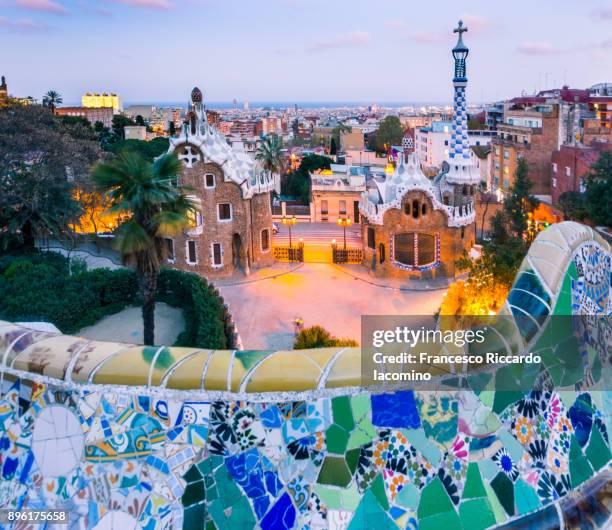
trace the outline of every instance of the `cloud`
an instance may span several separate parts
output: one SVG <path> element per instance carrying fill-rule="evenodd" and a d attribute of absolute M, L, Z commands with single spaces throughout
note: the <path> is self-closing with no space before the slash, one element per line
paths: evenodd
<path fill-rule="evenodd" d="M 400 31 L 404 31 L 408 29 L 408 25 L 403 21 L 399 20 L 393 20 L 386 22 L 386 26 L 394 30 Z"/>
<path fill-rule="evenodd" d="M 113 0 L 114 2 L 135 7 L 137 7 L 166 10 L 175 7 L 169 0 Z"/>
<path fill-rule="evenodd" d="M 30 33 L 48 30 L 50 27 L 33 21 L 29 19 L 12 20 L 5 17 L 0 17 L 0 29 L 5 29 L 9 31 L 24 33 Z"/>
<path fill-rule="evenodd" d="M 547 42 L 525 42 L 520 44 L 517 48 L 518 52 L 525 55 L 542 56 L 558 55 L 566 52 L 567 51 L 556 47 L 551 44 Z"/>
<path fill-rule="evenodd" d="M 15 0 L 15 6 L 25 9 L 33 11 L 42 11 L 62 15 L 68 14 L 67 10 L 64 6 L 59 3 L 52 0 Z"/>
<path fill-rule="evenodd" d="M 98 15 L 103 17 L 112 18 L 113 16 L 112 12 L 108 9 L 98 6 L 93 6 L 89 4 L 85 1 L 79 1 L 78 5 L 81 11 L 85 13 Z"/>
<path fill-rule="evenodd" d="M 602 20 L 612 20 L 612 8 L 601 8 L 595 10 L 591 12 L 591 18 L 595 20 L 601 21 Z"/>
<path fill-rule="evenodd" d="M 327 39 L 318 39 L 306 50 L 313 51 L 360 46 L 368 43 L 370 39 L 369 33 L 362 31 L 353 31 L 336 37 Z"/>
<path fill-rule="evenodd" d="M 485 17 L 479 15 L 469 14 L 464 14 L 461 18 L 465 25 L 468 29 L 468 35 L 473 36 L 477 36 L 487 32 L 495 27 L 495 23 L 489 19 Z"/>

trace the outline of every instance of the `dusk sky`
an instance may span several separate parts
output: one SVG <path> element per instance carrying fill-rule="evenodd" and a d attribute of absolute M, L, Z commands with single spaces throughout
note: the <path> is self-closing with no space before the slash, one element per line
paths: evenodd
<path fill-rule="evenodd" d="M 499 99 L 565 83 L 580 88 L 612 79 L 612 6 L 601 0 L 566 1 L 562 0 L 496 2 L 491 0 L 414 2 L 401 0 L 0 0 L 0 73 L 7 76 L 11 94 L 40 97 L 50 88 L 62 93 L 65 102 L 78 102 L 85 91 L 115 91 L 124 102 L 155 101 L 185 101 L 194 85 L 201 87 L 206 101 L 337 101 L 386 102 L 451 101 L 452 49 L 457 37 L 451 31 L 462 17 L 470 30 L 464 38 L 470 49 L 468 99 L 474 103 Z"/>

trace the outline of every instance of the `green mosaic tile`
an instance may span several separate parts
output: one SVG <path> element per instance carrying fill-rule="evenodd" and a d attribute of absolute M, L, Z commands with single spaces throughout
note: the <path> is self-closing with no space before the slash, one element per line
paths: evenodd
<path fill-rule="evenodd" d="M 515 512 L 514 501 L 514 487 L 512 482 L 505 473 L 500 472 L 491 482 L 491 487 L 494 491 L 507 514 L 513 516 Z"/>
<path fill-rule="evenodd" d="M 495 518 L 492 512 L 491 507 L 486 497 L 481 499 L 473 499 L 462 502 L 459 507 L 459 513 L 463 528 L 471 530 L 482 530 L 491 526 L 495 525 Z"/>
<path fill-rule="evenodd" d="M 336 397 L 332 399 L 332 409 L 334 422 L 348 431 L 352 431 L 355 425 L 352 412 L 350 398 L 346 396 L 342 396 L 340 397 Z"/>
<path fill-rule="evenodd" d="M 504 390 L 495 392 L 494 400 L 493 405 L 493 412 L 498 413 L 498 414 L 504 411 L 508 405 L 514 403 L 523 397 L 523 393 L 518 391 L 508 391 Z"/>
<path fill-rule="evenodd" d="M 347 447 L 349 450 L 357 448 L 368 443 L 377 436 L 377 432 L 375 428 L 372 424 L 369 416 L 367 416 L 358 422 L 354 430 L 350 434 L 350 435 Z"/>
<path fill-rule="evenodd" d="M 419 521 L 419 530 L 463 530 L 460 518 L 454 510 L 429 517 Z"/>
<path fill-rule="evenodd" d="M 338 425 L 334 424 L 327 429 L 325 435 L 326 447 L 330 453 L 337 454 L 344 454 L 348 444 L 349 438 L 349 433 L 343 428 Z"/>
<path fill-rule="evenodd" d="M 596 426 L 593 426 L 591 433 L 590 440 L 586 452 L 586 456 L 595 470 L 598 470 L 609 463 L 611 456 L 610 449 L 606 444 L 599 430 Z"/>
<path fill-rule="evenodd" d="M 367 490 L 364 494 L 362 499 L 348 527 L 348 530 L 370 530 L 375 527 L 378 530 L 397 530 L 398 527 L 381 506 L 372 490 Z"/>
<path fill-rule="evenodd" d="M 384 480 L 382 474 L 379 474 L 374 480 L 369 488 L 375 496 L 380 504 L 385 510 L 389 510 L 389 504 L 386 493 L 385 489 Z"/>
<path fill-rule="evenodd" d="M 569 463 L 570 476 L 572 488 L 575 488 L 593 475 L 593 468 L 590 462 L 584 455 L 577 440 L 574 435 L 572 435 L 570 448 Z"/>
<path fill-rule="evenodd" d="M 354 420 L 358 421 L 365 417 L 370 415 L 371 411 L 371 400 L 370 395 L 366 393 L 362 393 L 355 396 L 351 397 L 351 406 Z"/>
<path fill-rule="evenodd" d="M 481 475 L 484 479 L 490 481 L 499 471 L 499 467 L 489 458 L 487 459 L 481 460 L 478 464 Z"/>
<path fill-rule="evenodd" d="M 343 507 L 341 496 L 341 490 L 320 484 L 316 484 L 314 488 L 315 493 L 319 496 L 322 502 L 326 505 L 328 509 L 339 509 Z"/>
<path fill-rule="evenodd" d="M 359 461 L 360 449 L 354 449 L 346 452 L 345 458 L 346 462 L 351 474 L 354 474 L 357 467 L 358 461 Z"/>
<path fill-rule="evenodd" d="M 498 437 L 499 439 L 510 454 L 514 462 L 519 462 L 524 455 L 525 451 L 523 447 L 513 435 L 508 431 L 501 429 L 498 433 Z"/>
<path fill-rule="evenodd" d="M 517 511 L 519 515 L 522 515 L 533 511 L 539 508 L 542 505 L 535 489 L 519 478 L 515 483 L 515 498 Z"/>
<path fill-rule="evenodd" d="M 204 484 L 202 480 L 196 482 L 188 483 L 181 498 L 181 502 L 185 507 L 200 503 L 205 500 L 205 493 Z"/>
<path fill-rule="evenodd" d="M 438 477 L 436 477 L 427 485 L 423 488 L 418 508 L 418 516 L 420 520 L 431 516 L 450 511 L 454 511 L 454 507 L 451 500 L 446 491 L 442 483 Z"/>
<path fill-rule="evenodd" d="M 340 490 L 341 505 L 344 510 L 352 511 L 356 510 L 362 498 L 362 494 L 359 490 L 356 483 L 353 481 L 347 488 Z"/>
<path fill-rule="evenodd" d="M 256 520 L 247 498 L 243 496 L 235 504 L 231 505 L 231 510 L 224 507 L 222 500 L 216 501 L 208 505 L 208 511 L 212 518 L 215 524 L 219 530 L 231 530 L 251 528 L 256 528 Z"/>
<path fill-rule="evenodd" d="M 190 506 L 184 510 L 183 530 L 204 530 L 205 526 L 206 509 L 203 503 L 198 505 Z"/>
<path fill-rule="evenodd" d="M 345 487 L 350 483 L 352 476 L 350 471 L 343 457 L 339 456 L 327 456 L 323 462 L 319 475 L 317 480 L 319 484 L 327 484 L 341 487 Z"/>
<path fill-rule="evenodd" d="M 486 497 L 486 492 L 479 470 L 477 463 L 470 463 L 468 466 L 465 485 L 462 498 L 465 499 L 479 498 Z"/>
<path fill-rule="evenodd" d="M 234 482 L 227 469 L 226 466 L 221 466 L 215 473 L 215 480 L 219 495 L 219 499 L 223 506 L 223 509 L 233 505 L 241 499 L 243 495 L 239 488 Z"/>
<path fill-rule="evenodd" d="M 421 429 L 403 429 L 402 432 L 410 443 L 412 445 L 418 450 L 433 467 L 438 467 L 443 455 L 442 452 L 436 444 L 426 437 L 424 431 Z"/>
<path fill-rule="evenodd" d="M 491 506 L 497 524 L 500 524 L 505 521 L 508 517 L 504 510 L 504 509 L 492 488 L 491 488 L 490 484 L 485 483 L 485 488 L 487 492 L 487 497 Z"/>
<path fill-rule="evenodd" d="M 417 509 L 419 503 L 421 492 L 414 484 L 408 483 L 400 490 L 396 497 L 394 501 L 397 505 L 413 510 Z"/>

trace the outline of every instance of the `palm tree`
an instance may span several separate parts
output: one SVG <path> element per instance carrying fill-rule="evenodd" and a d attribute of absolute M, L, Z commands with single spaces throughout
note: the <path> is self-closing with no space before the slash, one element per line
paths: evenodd
<path fill-rule="evenodd" d="M 260 162 L 261 166 L 272 174 L 278 173 L 279 175 L 282 173 L 284 166 L 284 161 L 282 151 L 283 148 L 282 141 L 277 135 L 270 135 L 266 137 L 258 148 L 255 156 L 256 160 Z"/>
<path fill-rule="evenodd" d="M 128 215 L 129 219 L 116 230 L 116 247 L 125 263 L 135 267 L 143 302 L 142 309 L 145 345 L 154 345 L 154 327 L 155 297 L 160 266 L 165 253 L 164 236 L 175 233 L 187 225 L 189 216 L 195 209 L 194 205 L 184 193 L 185 189 L 178 188 L 174 185 L 182 167 L 175 155 L 164 155 L 153 162 L 145 161 L 138 153 L 126 152 L 119 155 L 112 164 L 99 164 L 92 173 L 92 178 L 97 190 L 105 194 L 111 205 L 109 211 Z"/>
<path fill-rule="evenodd" d="M 43 97 L 43 106 L 48 106 L 51 110 L 53 114 L 57 106 L 63 103 L 63 99 L 61 95 L 57 92 L 53 90 L 49 90 Z"/>

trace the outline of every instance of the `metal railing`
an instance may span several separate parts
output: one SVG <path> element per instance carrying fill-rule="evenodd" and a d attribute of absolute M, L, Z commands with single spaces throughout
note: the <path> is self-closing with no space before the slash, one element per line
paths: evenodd
<path fill-rule="evenodd" d="M 363 258 L 363 253 L 361 249 L 357 248 L 339 248 L 337 244 L 332 244 L 332 257 L 333 263 L 342 263 L 346 264 L 351 263 L 358 264 L 362 262 Z"/>
<path fill-rule="evenodd" d="M 274 258 L 279 261 L 292 262 L 304 262 L 304 243 L 300 242 L 298 245 L 290 247 L 288 246 L 273 246 L 273 252 Z"/>

